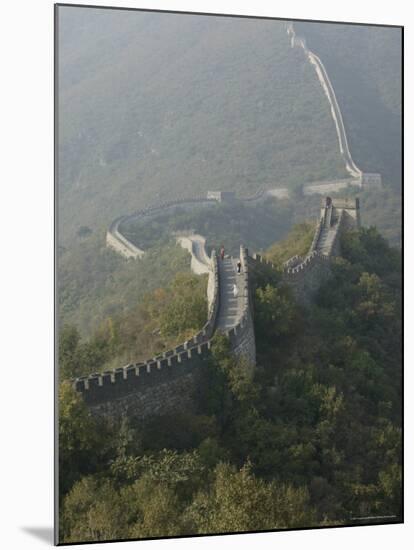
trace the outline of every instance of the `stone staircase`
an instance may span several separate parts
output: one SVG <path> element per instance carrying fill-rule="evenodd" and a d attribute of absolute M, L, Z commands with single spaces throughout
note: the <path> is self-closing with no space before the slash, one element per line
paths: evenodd
<path fill-rule="evenodd" d="M 330 255 L 331 253 L 333 244 L 336 237 L 337 229 L 337 220 L 332 218 L 333 210 L 332 205 L 327 207 L 325 211 L 323 226 L 320 233 L 316 246 L 316 250 L 325 255 Z"/>

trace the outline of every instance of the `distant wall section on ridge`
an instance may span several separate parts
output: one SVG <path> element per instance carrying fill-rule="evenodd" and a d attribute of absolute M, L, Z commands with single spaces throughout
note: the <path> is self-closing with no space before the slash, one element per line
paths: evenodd
<path fill-rule="evenodd" d="M 350 185 L 361 187 L 378 188 L 382 187 L 382 179 L 380 174 L 364 174 L 354 161 L 351 154 L 341 111 L 336 96 L 334 89 L 324 65 L 319 57 L 313 52 L 307 48 L 306 41 L 304 37 L 296 35 L 293 24 L 289 23 L 287 26 L 287 33 L 291 40 L 291 46 L 302 48 L 306 56 L 315 69 L 318 79 L 330 105 L 332 117 L 335 125 L 340 152 L 345 164 L 345 168 L 354 179 L 349 182 Z M 311 184 L 307 186 L 307 194 L 319 193 L 318 185 Z M 341 182 L 337 183 L 336 190 L 339 191 L 341 187 Z M 321 193 L 332 192 L 327 189 Z"/>

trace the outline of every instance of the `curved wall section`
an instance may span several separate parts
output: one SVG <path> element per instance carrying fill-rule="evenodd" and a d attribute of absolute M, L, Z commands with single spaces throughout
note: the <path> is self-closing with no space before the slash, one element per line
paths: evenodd
<path fill-rule="evenodd" d="M 116 252 L 127 258 L 139 258 L 143 256 L 144 252 L 143 250 L 137 247 L 131 242 L 123 236 L 119 229 L 120 224 L 128 220 L 129 216 L 122 216 L 113 221 L 106 235 L 106 243 L 108 247 L 112 248 Z"/>
<path fill-rule="evenodd" d="M 140 258 L 144 255 L 145 251 L 135 245 L 125 237 L 122 232 L 122 225 L 131 221 L 140 219 L 145 220 L 157 215 L 169 209 L 177 207 L 191 207 L 203 204 L 208 205 L 215 204 L 217 200 L 201 197 L 189 198 L 178 198 L 172 201 L 168 201 L 164 202 L 138 210 L 129 215 L 122 216 L 113 221 L 107 232 L 106 239 L 107 246 L 113 249 L 118 253 L 126 258 Z"/>
<path fill-rule="evenodd" d="M 176 237 L 178 243 L 191 254 L 191 268 L 192 272 L 199 275 L 211 272 L 211 260 L 208 256 L 205 249 L 205 243 L 206 239 L 202 236 L 197 234 L 192 233 L 185 235 L 180 235 Z"/>

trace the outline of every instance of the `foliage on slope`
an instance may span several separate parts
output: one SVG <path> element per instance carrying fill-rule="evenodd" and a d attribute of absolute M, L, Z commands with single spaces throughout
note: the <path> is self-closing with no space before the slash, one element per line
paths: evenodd
<path fill-rule="evenodd" d="M 335 264 L 332 278 L 321 288 L 315 303 L 305 310 L 296 303 L 288 289 L 265 285 L 257 290 L 255 297 L 255 324 L 258 358 L 256 369 L 232 356 L 225 338 L 216 338 L 198 414 L 181 414 L 158 417 L 136 424 L 126 420 L 119 426 L 105 427 L 112 432 L 101 439 L 87 439 L 81 436 L 94 422 L 82 402 L 68 390 L 62 397 L 64 436 L 61 451 L 65 464 L 62 475 L 61 538 L 66 542 L 264 529 L 353 523 L 355 517 L 392 516 L 397 521 L 401 519 L 401 261 L 399 251 L 390 248 L 381 236 L 372 228 L 346 234 L 342 243 L 343 256 Z"/>
<path fill-rule="evenodd" d="M 82 336 L 90 336 L 95 328 L 108 317 L 131 311 L 144 294 L 158 287 L 165 287 L 176 274 L 190 269 L 190 255 L 174 242 L 171 232 L 191 228 L 207 238 L 207 248 L 224 246 L 231 254 L 238 255 L 241 241 L 253 251 L 265 248 L 273 241 L 286 235 L 295 216 L 295 204 L 287 201 L 269 201 L 263 204 L 245 206 L 241 203 L 233 205 L 218 204 L 207 208 L 203 207 L 189 211 L 179 210 L 163 213 L 152 220 L 138 223 L 129 223 L 123 230 L 130 240 L 146 250 L 145 256 L 140 261 L 126 260 L 105 246 L 105 233 L 101 231 L 79 235 L 77 241 L 58 255 L 59 319 L 61 326 L 68 324 L 76 325 Z"/>
<path fill-rule="evenodd" d="M 60 251 L 57 258 L 59 319 L 61 326 L 65 324 L 75 324 L 83 335 L 90 335 L 94 328 L 110 316 L 130 311 L 145 294 L 160 286 L 166 286 L 177 273 L 189 270 L 190 264 L 190 255 L 172 241 L 166 241 L 156 248 L 149 250 L 142 260 L 136 261 L 123 258 L 105 246 L 105 233 L 101 231 L 80 239 L 68 249 Z"/>
<path fill-rule="evenodd" d="M 287 238 L 274 244 L 267 250 L 265 254 L 268 259 L 281 268 L 283 263 L 294 255 L 304 256 L 310 249 L 315 231 L 315 224 L 310 222 L 304 222 L 293 227 Z"/>
<path fill-rule="evenodd" d="M 263 366 L 263 384 L 270 389 L 266 414 L 280 427 L 274 443 L 282 478 L 309 480 L 312 500 L 321 514 L 350 519 L 354 517 L 401 514 L 401 281 L 400 253 L 390 248 L 374 229 L 363 229 L 346 235 L 342 242 L 343 258 L 338 258 L 332 277 L 320 290 L 316 303 L 305 311 L 291 314 L 292 330 L 280 334 L 279 323 L 261 325 L 257 332 L 257 346 L 260 362 Z M 257 294 L 258 321 L 264 317 L 268 320 L 273 310 L 281 301 L 280 291 L 267 288 L 265 301 L 260 290 Z M 275 468 L 270 452 L 256 458 L 266 474 Z M 290 318 L 284 314 L 285 323 Z"/>
<path fill-rule="evenodd" d="M 293 208 L 293 204 L 287 201 L 270 200 L 248 204 L 239 201 L 232 203 L 219 203 L 187 210 L 179 207 L 171 211 L 167 211 L 147 220 L 139 220 L 130 222 L 122 228 L 130 240 L 145 249 L 156 244 L 167 242 L 175 231 L 191 230 L 206 237 L 207 248 L 218 248 L 223 244 L 230 254 L 237 256 L 239 252 L 240 242 L 254 250 L 265 248 L 278 237 L 283 237 L 289 230 Z"/>
<path fill-rule="evenodd" d="M 66 379 L 90 374 L 121 366 L 129 362 L 145 360 L 181 343 L 202 328 L 207 319 L 207 302 L 206 295 L 207 277 L 194 275 L 187 273 L 178 273 L 170 284 L 165 288 L 158 288 L 147 294 L 127 313 L 107 317 L 98 327 L 92 337 L 83 341 L 75 325 L 63 325 L 59 340 L 59 363 L 62 377 Z"/>

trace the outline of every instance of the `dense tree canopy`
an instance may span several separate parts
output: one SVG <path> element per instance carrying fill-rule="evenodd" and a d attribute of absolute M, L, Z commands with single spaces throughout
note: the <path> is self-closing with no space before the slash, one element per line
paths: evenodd
<path fill-rule="evenodd" d="M 63 378 L 77 377 L 105 370 L 106 366 L 117 365 L 133 360 L 145 360 L 180 343 L 200 329 L 207 320 L 206 277 L 193 275 L 188 273 L 179 273 L 166 288 L 158 288 L 144 296 L 142 301 L 133 309 L 127 313 L 106 318 L 95 331 L 94 335 L 83 342 L 77 329 L 72 325 L 63 325 L 59 339 L 59 355 L 60 373 Z"/>
<path fill-rule="evenodd" d="M 342 256 L 335 259 L 331 277 L 321 286 L 312 304 L 305 306 L 298 303 L 291 292 L 275 280 L 259 281 L 254 297 L 257 367 L 231 355 L 228 341 L 223 337 L 215 337 L 198 411 L 151 418 L 144 422 L 128 419 L 118 425 L 101 425 L 88 412 L 80 399 L 66 384 L 62 385 L 60 414 L 61 492 L 61 538 L 65 542 L 256 530 L 307 526 L 352 524 L 365 517 L 386 516 L 397 522 L 401 517 L 401 254 L 390 247 L 374 228 L 346 233 L 341 240 Z M 167 297 L 161 288 L 151 298 L 151 306 L 143 304 L 147 322 L 154 318 L 163 333 L 169 326 L 172 335 L 182 335 L 197 319 L 203 305 L 191 298 L 188 314 L 178 308 L 180 296 L 197 294 L 202 281 L 183 274 L 173 282 Z M 130 334 L 147 334 L 135 317 L 126 317 L 99 330 L 94 341 L 82 342 L 73 327 L 63 330 L 60 349 L 64 373 L 76 371 L 84 356 L 91 358 L 98 338 L 102 349 L 121 349 L 129 343 L 128 323 L 133 327 Z M 176 320 L 168 308 L 179 311 Z"/>

